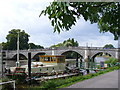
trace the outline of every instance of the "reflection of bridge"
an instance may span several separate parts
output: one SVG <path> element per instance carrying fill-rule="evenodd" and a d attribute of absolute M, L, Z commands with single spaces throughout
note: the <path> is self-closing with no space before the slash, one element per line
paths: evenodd
<path fill-rule="evenodd" d="M 107 54 L 118 59 L 119 59 L 120 55 L 120 50 L 116 49 L 118 48 L 112 49 L 104 49 L 101 47 L 70 47 L 66 48 L 60 48 L 48 49 L 50 48 L 46 49 L 32 49 L 30 50 L 31 54 L 31 58 L 33 58 L 37 55 L 45 54 L 48 55 L 54 55 L 52 54 L 57 55 L 61 55 L 66 52 L 72 51 L 76 52 L 82 56 L 84 58 L 82 59 L 87 59 L 89 55 L 90 59 L 91 58 L 96 56 L 97 54 L 102 53 Z M 17 51 L 15 50 L 3 50 L 4 57 L 2 58 L 7 59 L 5 58 L 10 59 L 11 59 L 17 55 Z M 27 58 L 26 59 L 28 58 L 28 50 L 21 50 L 19 51 L 20 57 L 21 55 Z"/>

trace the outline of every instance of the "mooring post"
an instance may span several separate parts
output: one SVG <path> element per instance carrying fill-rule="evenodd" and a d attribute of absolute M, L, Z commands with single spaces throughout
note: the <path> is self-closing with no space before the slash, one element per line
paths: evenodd
<path fill-rule="evenodd" d="M 76 53 L 76 67 L 78 67 L 78 53 Z"/>
<path fill-rule="evenodd" d="M 29 86 L 31 83 L 31 52 L 28 52 L 28 72 L 29 82 Z"/>

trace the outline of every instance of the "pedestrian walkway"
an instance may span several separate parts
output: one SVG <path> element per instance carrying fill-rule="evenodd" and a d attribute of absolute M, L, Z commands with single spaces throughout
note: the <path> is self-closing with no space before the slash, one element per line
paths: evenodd
<path fill-rule="evenodd" d="M 114 70 L 116 71 L 109 72 L 105 74 L 103 74 L 99 76 L 86 80 L 79 82 L 68 87 L 66 88 L 118 88 L 118 70 Z"/>

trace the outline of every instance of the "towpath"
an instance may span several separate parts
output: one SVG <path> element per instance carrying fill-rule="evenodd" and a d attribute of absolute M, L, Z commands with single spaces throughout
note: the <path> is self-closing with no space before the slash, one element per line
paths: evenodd
<path fill-rule="evenodd" d="M 103 74 L 93 78 L 79 82 L 68 87 L 66 88 L 118 88 L 118 79 L 119 81 L 120 79 L 117 78 L 119 78 L 118 75 L 118 71 L 120 74 L 120 71 L 116 70 L 115 71 L 109 72 L 105 74 Z"/>

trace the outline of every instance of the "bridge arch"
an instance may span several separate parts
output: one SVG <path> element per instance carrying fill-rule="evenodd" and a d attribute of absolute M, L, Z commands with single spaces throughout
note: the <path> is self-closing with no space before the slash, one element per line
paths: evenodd
<path fill-rule="evenodd" d="M 33 60 L 38 61 L 39 61 L 39 55 L 45 55 L 47 53 L 41 52 L 37 53 L 32 57 Z"/>
<path fill-rule="evenodd" d="M 19 60 L 27 60 L 27 58 L 24 54 L 20 53 L 19 56 Z M 17 54 L 13 55 L 14 56 L 10 59 L 14 60 L 17 60 Z"/>
<path fill-rule="evenodd" d="M 66 51 L 61 54 L 61 55 L 65 55 L 67 59 L 72 58 L 74 58 L 75 59 L 78 53 L 78 58 L 81 58 L 79 57 L 83 58 L 83 56 L 77 52 L 72 50 L 68 50 L 70 51 Z M 70 56 L 71 53 L 72 56 Z"/>
<path fill-rule="evenodd" d="M 78 54 L 80 53 L 72 50 L 69 50 L 64 52 L 60 55 L 65 55 L 66 56 L 66 60 L 64 61 L 66 61 L 66 65 L 69 67 L 79 67 L 80 66 L 81 67 L 79 62 L 83 63 L 81 62 L 85 61 L 83 60 L 83 56 L 80 54 Z"/>
<path fill-rule="evenodd" d="M 61 51 L 60 50 L 59 55 L 63 55 L 63 53 L 68 52 L 74 52 L 78 53 L 81 57 L 83 57 L 84 60 L 84 50 L 63 50 L 65 51 Z"/>
<path fill-rule="evenodd" d="M 91 57 L 92 60 L 94 61 L 94 60 L 98 55 L 101 56 L 106 55 L 110 57 L 115 57 L 111 54 L 106 52 L 98 52 L 96 53 L 92 56 Z"/>

